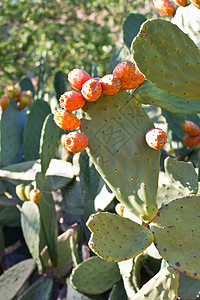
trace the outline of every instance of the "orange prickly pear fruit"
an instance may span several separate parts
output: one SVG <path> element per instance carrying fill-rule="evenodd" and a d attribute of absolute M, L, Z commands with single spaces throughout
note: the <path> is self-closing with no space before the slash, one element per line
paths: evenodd
<path fill-rule="evenodd" d="M 193 5 L 199 9 L 200 9 L 200 0 L 190 0 Z"/>
<path fill-rule="evenodd" d="M 73 130 L 77 128 L 81 125 L 81 121 L 72 113 L 68 111 L 61 109 L 59 110 L 57 110 L 54 114 L 54 120 L 57 126 L 65 130 Z"/>
<path fill-rule="evenodd" d="M 81 93 L 74 91 L 68 91 L 70 92 L 66 92 L 59 98 L 60 106 L 66 110 L 71 111 L 77 110 L 83 107 L 85 103 L 85 100 Z"/>
<path fill-rule="evenodd" d="M 68 75 L 68 80 L 72 88 L 77 89 L 75 90 L 81 91 L 82 87 L 82 86 L 85 82 L 91 78 L 91 77 L 85 70 L 79 69 L 73 69 Z"/>
<path fill-rule="evenodd" d="M 34 100 L 33 99 L 33 95 L 31 91 L 32 90 L 27 90 L 26 93 L 29 99 L 28 102 L 27 106 L 29 107 L 33 104 Z"/>
<path fill-rule="evenodd" d="M 102 87 L 100 83 L 100 81 L 96 80 L 92 78 L 88 80 L 82 85 L 82 89 L 81 92 L 83 96 L 87 101 L 91 102 L 95 101 L 101 96 L 102 92 Z"/>
<path fill-rule="evenodd" d="M 38 204 L 40 202 L 41 198 L 41 193 L 39 189 L 33 189 L 30 191 L 29 198 L 30 196 L 30 201 L 35 202 L 33 203 Z"/>
<path fill-rule="evenodd" d="M 135 88 L 140 85 L 145 81 L 145 76 L 141 73 L 137 67 L 137 65 L 135 69 L 135 74 L 133 78 L 132 85 L 132 89 Z"/>
<path fill-rule="evenodd" d="M 153 128 L 146 133 L 145 138 L 146 142 L 148 145 L 150 147 L 157 150 L 163 148 L 167 141 L 167 136 L 165 132 L 161 129 L 157 128 Z"/>
<path fill-rule="evenodd" d="M 75 153 L 81 152 L 87 147 L 89 140 L 87 136 L 83 133 L 75 131 L 74 132 L 70 132 L 70 133 L 66 135 L 65 140 L 65 148 L 69 151 Z"/>
<path fill-rule="evenodd" d="M 121 82 L 119 78 L 115 75 L 111 74 L 108 74 L 104 76 L 99 80 L 100 85 L 101 83 L 102 90 L 102 94 L 108 95 L 112 95 L 117 93 L 120 90 L 121 86 Z"/>
<path fill-rule="evenodd" d="M 5 111 L 9 105 L 10 101 L 10 99 L 7 95 L 3 95 L 0 99 L 0 106 L 2 111 Z"/>
<path fill-rule="evenodd" d="M 29 97 L 26 92 L 27 91 L 23 91 L 20 93 L 19 104 L 18 109 L 21 110 L 22 110 L 27 106 L 29 101 Z"/>
<path fill-rule="evenodd" d="M 18 102 L 20 98 L 21 88 L 19 84 L 15 84 L 13 90 L 13 97 L 16 101 L 17 102 Z"/>
<path fill-rule="evenodd" d="M 14 86 L 10 85 L 7 85 L 5 89 L 5 95 L 11 100 L 13 98 L 14 94 Z"/>
<path fill-rule="evenodd" d="M 25 192 L 25 186 L 24 184 L 20 184 L 16 186 L 16 193 L 20 200 L 24 201 L 28 201 L 29 199 L 26 197 Z"/>
<path fill-rule="evenodd" d="M 120 79 L 121 83 L 121 87 L 124 89 L 130 89 L 134 88 L 134 82 L 133 82 L 135 74 L 136 69 L 135 64 L 129 61 L 125 61 L 120 63 L 114 68 L 113 73 L 113 75 L 117 76 Z"/>
<path fill-rule="evenodd" d="M 182 7 L 186 6 L 187 2 L 187 0 L 175 0 L 175 2 L 180 6 L 184 6 Z"/>
<path fill-rule="evenodd" d="M 200 143 L 200 135 L 196 136 L 185 135 L 183 139 L 183 144 L 188 147 L 194 147 L 199 145 Z"/>
<path fill-rule="evenodd" d="M 165 16 L 173 16 L 175 13 L 176 9 L 173 3 L 169 0 L 153 0 L 153 3 L 157 11 L 161 14 Z"/>
<path fill-rule="evenodd" d="M 184 132 L 191 136 L 196 136 L 200 134 L 200 129 L 194 122 L 187 120 L 186 120 L 182 123 L 181 127 Z"/>
<path fill-rule="evenodd" d="M 124 206 L 122 203 L 118 203 L 115 207 L 115 210 L 118 215 L 123 216 Z"/>

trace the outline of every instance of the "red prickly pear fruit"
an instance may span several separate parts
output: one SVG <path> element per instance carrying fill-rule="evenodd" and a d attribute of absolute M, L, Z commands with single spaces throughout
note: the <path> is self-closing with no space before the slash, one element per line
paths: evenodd
<path fill-rule="evenodd" d="M 20 184 L 18 185 L 17 185 L 15 190 L 17 195 L 18 196 L 20 200 L 24 201 L 28 201 L 29 199 L 26 197 L 25 192 L 25 186 L 24 184 Z"/>
<path fill-rule="evenodd" d="M 13 98 L 14 92 L 14 86 L 10 85 L 7 85 L 5 89 L 5 95 L 11 100 Z"/>
<path fill-rule="evenodd" d="M 165 132 L 161 129 L 157 128 L 153 128 L 146 133 L 145 138 L 146 142 L 148 145 L 150 147 L 157 150 L 163 148 L 167 141 L 167 136 Z"/>
<path fill-rule="evenodd" d="M 121 82 L 119 78 L 115 75 L 111 74 L 108 74 L 104 76 L 99 80 L 100 85 L 101 83 L 102 90 L 102 94 L 108 95 L 112 95 L 117 93 L 120 90 L 121 86 Z"/>
<path fill-rule="evenodd" d="M 92 78 L 88 80 L 83 84 L 81 92 L 83 96 L 86 100 L 91 102 L 95 101 L 101 96 L 102 92 L 102 88 L 100 82 Z"/>
<path fill-rule="evenodd" d="M 200 129 L 194 122 L 187 120 L 186 120 L 182 123 L 181 127 L 184 132 L 191 136 L 196 136 L 200 134 Z"/>
<path fill-rule="evenodd" d="M 65 141 L 67 134 L 63 134 L 61 137 L 61 141 L 60 139 L 62 145 L 65 146 Z"/>
<path fill-rule="evenodd" d="M 29 198 L 30 196 L 30 201 L 35 202 L 33 203 L 38 204 L 41 200 L 41 193 L 39 189 L 33 189 L 30 191 Z"/>
<path fill-rule="evenodd" d="M 135 74 L 136 67 L 134 66 L 136 65 L 129 61 L 125 61 L 120 63 L 114 68 L 113 73 L 113 75 L 117 76 L 120 79 L 121 83 L 121 87 L 124 89 L 132 89 L 134 85 L 134 82 L 133 82 Z"/>
<path fill-rule="evenodd" d="M 199 145 L 200 143 L 200 135 L 196 136 L 185 135 L 183 139 L 183 144 L 188 147 L 194 147 Z"/>
<path fill-rule="evenodd" d="M 178 5 L 183 7 L 186 6 L 187 2 L 187 0 L 175 0 L 175 1 Z"/>
<path fill-rule="evenodd" d="M 135 69 L 135 74 L 133 78 L 132 84 L 130 84 L 130 88 L 124 88 L 127 89 L 131 89 L 136 88 L 136 87 L 141 85 L 145 80 L 145 76 L 141 73 L 137 67 L 137 65 Z"/>
<path fill-rule="evenodd" d="M 29 97 L 26 92 L 27 91 L 23 91 L 20 93 L 19 104 L 18 109 L 21 110 L 22 110 L 27 106 L 29 101 Z"/>
<path fill-rule="evenodd" d="M 61 110 L 57 110 L 54 114 L 54 120 L 57 126 L 65 130 L 73 130 L 77 128 L 81 125 L 81 121 L 72 113 L 66 110 L 60 109 Z"/>
<path fill-rule="evenodd" d="M 88 145 L 89 140 L 87 136 L 83 133 L 82 133 L 75 131 L 74 132 L 70 132 L 70 133 L 66 135 L 65 140 L 65 148 L 71 152 L 75 153 L 82 152 Z"/>
<path fill-rule="evenodd" d="M 70 92 L 66 92 L 59 98 L 60 106 L 66 110 L 71 111 L 77 110 L 83 107 L 85 103 L 85 99 L 83 97 L 81 93 L 74 91 L 68 91 Z"/>
<path fill-rule="evenodd" d="M 123 216 L 124 209 L 124 205 L 122 203 L 118 203 L 115 207 L 115 210 L 118 215 Z"/>
<path fill-rule="evenodd" d="M 165 16 L 173 16 L 175 13 L 176 9 L 173 3 L 169 0 L 153 0 L 153 3 L 157 11 L 161 14 Z"/>
<path fill-rule="evenodd" d="M 3 95 L 0 99 L 0 106 L 2 111 L 5 111 L 9 105 L 10 101 L 10 99 L 7 95 Z"/>
<path fill-rule="evenodd" d="M 68 75 L 68 80 L 72 88 L 77 89 L 75 90 L 81 91 L 82 87 L 82 86 L 85 82 L 91 78 L 89 74 L 84 70 L 80 69 L 73 69 Z"/>
<path fill-rule="evenodd" d="M 200 0 L 190 0 L 193 5 L 199 9 L 200 9 Z"/>

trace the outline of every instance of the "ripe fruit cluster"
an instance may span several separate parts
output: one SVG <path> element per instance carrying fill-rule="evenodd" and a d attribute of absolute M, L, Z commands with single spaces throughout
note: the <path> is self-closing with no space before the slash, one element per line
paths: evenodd
<path fill-rule="evenodd" d="M 14 84 L 16 85 L 7 85 L 5 89 L 4 95 L 0 98 L 0 106 L 2 111 L 5 111 L 9 105 L 11 99 L 15 99 L 16 103 L 17 101 L 18 108 L 19 110 L 23 110 L 26 106 L 29 106 L 30 107 L 33 102 L 32 92 L 29 90 L 25 91 L 21 91 L 21 88 L 19 84 Z"/>
<path fill-rule="evenodd" d="M 68 80 L 72 88 L 77 91 L 70 91 L 66 92 L 60 97 L 59 102 L 62 109 L 57 110 L 54 115 L 54 120 L 57 125 L 61 128 L 65 130 L 74 130 L 81 126 L 81 122 L 72 112 L 79 109 L 83 107 L 86 101 L 93 102 L 100 98 L 101 94 L 108 95 L 112 95 L 117 93 L 121 88 L 128 90 L 133 89 L 140 85 L 144 82 L 145 78 L 143 74 L 139 70 L 136 65 L 129 61 L 125 61 L 118 64 L 114 69 L 112 74 L 108 74 L 100 78 L 92 78 L 85 70 L 77 69 L 73 69 L 68 75 Z M 87 146 L 89 141 L 86 135 L 82 133 L 76 131 L 74 132 L 70 132 L 65 138 L 65 146 L 68 151 L 75 153 L 80 152 L 84 150 Z"/>
<path fill-rule="evenodd" d="M 31 184 L 26 185 L 22 184 L 20 184 L 16 186 L 16 193 L 20 200 L 25 201 L 31 201 L 37 204 L 40 202 L 41 198 L 41 193 L 39 189 L 33 188 L 35 187 Z"/>
<path fill-rule="evenodd" d="M 197 146 L 200 144 L 200 129 L 194 122 L 187 120 L 186 120 L 182 123 L 181 127 L 182 129 L 186 134 L 183 139 L 183 144 L 188 147 L 192 147 Z"/>
<path fill-rule="evenodd" d="M 169 0 L 153 0 L 153 2 L 154 6 L 159 13 L 165 16 L 174 16 L 175 13 L 177 8 L 175 5 L 176 4 L 179 6 L 185 7 L 187 3 L 187 0 L 174 0 L 175 4 Z M 191 2 L 196 8 L 200 9 L 200 0 L 190 0 Z"/>

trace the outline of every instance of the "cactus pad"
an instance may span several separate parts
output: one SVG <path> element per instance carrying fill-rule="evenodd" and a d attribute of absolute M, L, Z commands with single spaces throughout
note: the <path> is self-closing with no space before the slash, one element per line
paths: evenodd
<path fill-rule="evenodd" d="M 160 19 L 155 19 L 149 20 L 142 24 L 139 35 L 133 40 L 132 46 L 132 50 L 136 63 L 140 70 L 146 77 L 146 78 L 152 82 L 158 87 L 171 93 L 179 96 L 191 99 L 199 99 L 200 97 L 199 87 L 200 77 L 199 73 L 200 67 L 200 51 L 193 41 L 177 26 L 168 21 Z"/>
<path fill-rule="evenodd" d="M 145 141 L 145 133 L 149 130 L 154 127 L 153 123 L 148 116 L 145 111 L 135 99 L 123 89 L 116 94 L 107 96 L 103 95 L 96 102 L 90 103 L 86 103 L 83 109 L 82 128 L 83 132 L 89 137 L 88 152 L 94 162 L 97 170 L 108 185 L 114 192 L 119 201 L 123 203 L 132 213 L 146 221 L 150 221 L 155 215 L 157 211 L 156 198 L 157 187 L 159 167 L 160 152 L 148 147 Z"/>
<path fill-rule="evenodd" d="M 92 294 L 99 294 L 104 292 L 110 289 L 113 285 L 115 283 L 119 281 L 121 277 L 118 267 L 117 263 L 108 262 L 96 256 L 97 257 L 92 257 L 78 265 L 73 271 L 70 278 L 72 284 L 74 288 L 83 293 Z M 83 275 L 87 273 L 87 276 Z"/>
<path fill-rule="evenodd" d="M 199 240 L 200 238 L 200 218 L 199 207 L 200 195 L 190 195 L 185 197 L 179 198 L 160 208 L 154 220 L 150 225 L 150 227 L 154 235 L 155 240 L 154 242 L 161 256 L 167 261 L 169 265 L 188 276 L 198 279 L 200 279 L 200 264 L 199 266 L 200 248 Z"/>
<path fill-rule="evenodd" d="M 134 222 L 127 218 L 122 217 L 115 214 L 107 213 L 98 213 L 91 215 L 86 224 L 92 233 L 89 243 L 90 248 L 99 256 L 108 261 L 117 262 L 135 257 L 142 252 L 151 244 L 153 240 L 153 236 L 150 230 Z"/>
<path fill-rule="evenodd" d="M 175 300 L 177 299 L 177 295 L 179 282 L 179 273 L 175 270 L 174 269 L 169 267 L 164 267 L 166 268 L 161 269 L 157 274 L 144 285 L 132 299 L 133 300 L 150 300 L 154 299 L 159 300 Z"/>

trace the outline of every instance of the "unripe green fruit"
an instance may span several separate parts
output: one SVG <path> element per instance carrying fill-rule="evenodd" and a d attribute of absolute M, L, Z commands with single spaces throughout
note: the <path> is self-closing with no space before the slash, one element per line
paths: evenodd
<path fill-rule="evenodd" d="M 16 188 L 16 193 L 20 200 L 24 201 L 28 201 L 28 200 L 25 194 L 25 185 L 23 184 L 19 184 L 21 185 L 17 185 Z"/>
<path fill-rule="evenodd" d="M 27 199 L 30 200 L 30 193 L 33 188 L 34 190 L 34 186 L 31 184 L 29 184 L 25 186 L 24 192 Z"/>

